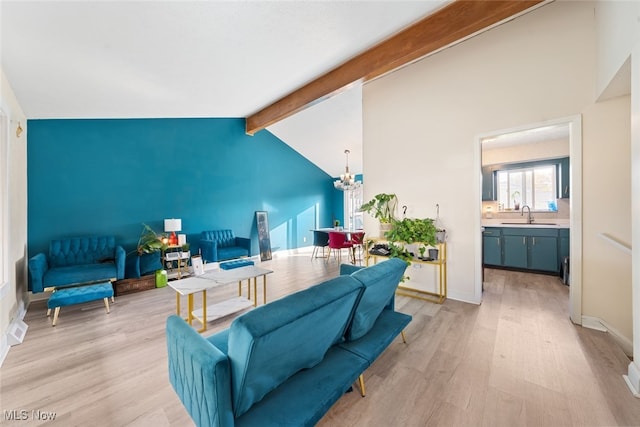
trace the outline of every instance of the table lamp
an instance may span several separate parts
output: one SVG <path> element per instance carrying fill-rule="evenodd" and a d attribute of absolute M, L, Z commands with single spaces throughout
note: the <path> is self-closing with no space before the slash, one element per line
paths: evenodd
<path fill-rule="evenodd" d="M 169 240 L 170 245 L 178 245 L 178 239 L 176 233 L 177 231 L 181 231 L 181 219 L 170 219 L 164 219 L 164 232 L 171 232 Z"/>

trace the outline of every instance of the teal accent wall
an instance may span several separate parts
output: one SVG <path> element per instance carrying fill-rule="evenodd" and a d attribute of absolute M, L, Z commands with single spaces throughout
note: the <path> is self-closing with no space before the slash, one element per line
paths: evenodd
<path fill-rule="evenodd" d="M 255 210 L 268 211 L 272 247 L 274 251 L 311 245 L 317 215 L 320 226 L 329 226 L 335 209 L 333 205 L 335 192 L 331 177 L 265 129 L 252 137 L 244 133 L 245 119 L 211 118 L 187 119 L 118 119 L 28 120 L 28 251 L 30 257 L 39 252 L 47 252 L 50 239 L 75 236 L 113 234 L 128 252 L 134 250 L 144 222 L 158 232 L 162 232 L 164 218 L 180 218 L 191 249 L 197 253 L 199 235 L 202 230 L 230 228 L 239 236 L 252 238 L 253 254 L 258 254 Z"/>

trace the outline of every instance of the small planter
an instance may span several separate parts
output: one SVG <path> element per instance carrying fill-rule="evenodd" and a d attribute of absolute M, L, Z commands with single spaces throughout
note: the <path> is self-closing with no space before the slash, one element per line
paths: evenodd
<path fill-rule="evenodd" d="M 392 224 L 390 223 L 380 223 L 379 225 L 380 237 L 383 237 L 385 233 L 392 229 Z"/>
<path fill-rule="evenodd" d="M 428 249 L 428 255 L 431 260 L 438 260 L 439 250 L 437 249 L 430 249 L 432 248 Z"/>

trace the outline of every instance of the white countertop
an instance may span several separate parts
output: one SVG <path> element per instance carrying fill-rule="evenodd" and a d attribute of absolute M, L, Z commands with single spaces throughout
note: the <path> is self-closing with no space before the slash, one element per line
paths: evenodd
<path fill-rule="evenodd" d="M 533 224 L 529 224 L 523 219 L 521 223 L 517 220 L 501 219 L 482 219 L 482 227 L 491 227 L 514 228 L 570 228 L 570 221 L 566 219 L 552 219 L 554 220 L 541 219 L 538 221 L 534 220 Z"/>

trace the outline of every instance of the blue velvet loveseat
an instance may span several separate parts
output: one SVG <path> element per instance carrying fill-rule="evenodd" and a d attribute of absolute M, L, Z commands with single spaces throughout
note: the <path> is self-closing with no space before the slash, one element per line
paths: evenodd
<path fill-rule="evenodd" d="M 52 240 L 49 246 L 49 254 L 39 253 L 29 259 L 28 265 L 32 292 L 38 293 L 49 287 L 58 288 L 103 281 L 124 279 L 126 254 L 122 246 L 116 245 L 114 236 L 91 236 L 89 237 L 75 237 Z"/>
<path fill-rule="evenodd" d="M 363 373 L 405 328 L 411 320 L 411 316 L 394 311 L 394 292 L 408 264 L 398 259 L 391 259 L 369 267 L 342 266 L 340 276 L 257 308 L 236 318 L 229 328 L 206 338 L 200 335 L 181 318 L 173 314 L 167 321 L 168 365 L 170 382 L 198 427 L 259 426 L 314 426 L 335 402 L 358 380 L 364 397 Z"/>
<path fill-rule="evenodd" d="M 237 258 L 251 256 L 251 239 L 248 238 L 236 237 L 233 231 L 228 229 L 216 230 L 202 231 L 199 243 L 203 260 L 207 262 L 217 262 Z"/>

